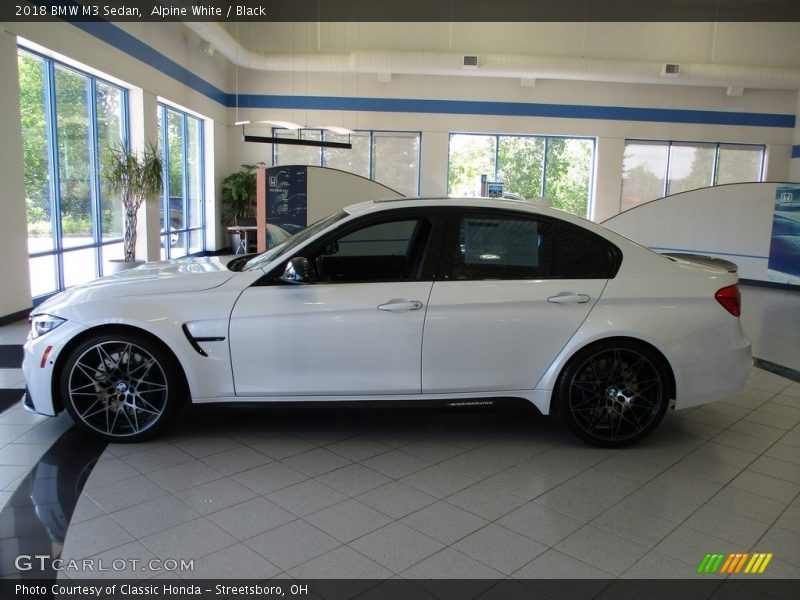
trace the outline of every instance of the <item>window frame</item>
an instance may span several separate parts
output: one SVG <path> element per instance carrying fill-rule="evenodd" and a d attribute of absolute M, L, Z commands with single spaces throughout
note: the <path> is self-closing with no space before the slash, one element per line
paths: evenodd
<path fill-rule="evenodd" d="M 101 83 L 120 92 L 120 114 L 122 137 L 121 144 L 128 149 L 130 144 L 129 89 L 107 79 L 38 51 L 20 44 L 17 47 L 17 58 L 22 53 L 43 61 L 43 102 L 46 151 L 47 155 L 48 191 L 52 229 L 49 236 L 53 239 L 53 247 L 48 250 L 33 252 L 28 251 L 28 260 L 46 257 L 54 257 L 55 289 L 33 297 L 34 305 L 55 294 L 66 289 L 64 253 L 94 249 L 95 275 L 101 278 L 104 274 L 104 249 L 117 244 L 122 245 L 124 237 L 104 239 L 102 227 L 102 187 L 100 163 L 100 146 L 98 134 L 97 84 Z M 61 178 L 59 164 L 57 93 L 55 75 L 57 67 L 86 78 L 88 84 L 86 98 L 88 118 L 87 122 L 89 145 L 89 188 L 88 192 L 90 219 L 92 226 L 92 243 L 65 247 L 63 240 Z"/>
<path fill-rule="evenodd" d="M 159 133 L 163 174 L 163 182 L 160 203 L 161 218 L 164 225 L 164 231 L 159 233 L 164 259 L 168 260 L 172 258 L 172 245 L 169 238 L 174 235 L 182 236 L 184 253 L 180 257 L 201 255 L 206 249 L 206 242 L 205 137 L 205 123 L 203 118 L 191 114 L 163 101 L 158 101 L 157 108 L 163 128 Z M 181 168 L 183 215 L 184 226 L 180 229 L 168 229 L 167 225 L 171 219 L 169 175 L 170 171 L 169 148 L 169 116 L 171 112 L 181 117 Z M 198 193 L 199 226 L 192 227 L 191 203 L 189 194 L 190 187 L 189 158 L 188 153 L 189 143 L 188 124 L 190 119 L 196 120 L 198 128 L 198 179 L 200 183 Z M 191 236 L 193 232 L 200 232 L 200 249 L 189 253 L 191 247 Z"/>
<path fill-rule="evenodd" d="M 583 140 L 592 142 L 592 154 L 591 167 L 589 175 L 589 183 L 586 214 L 577 216 L 589 219 L 593 213 L 594 207 L 594 189 L 596 165 L 597 137 L 585 136 L 556 135 L 471 132 L 463 131 L 450 131 L 448 137 L 448 155 L 446 176 L 448 197 L 458 197 L 452 195 L 450 187 L 450 175 L 452 156 L 451 148 L 453 136 L 459 135 L 468 136 L 477 136 L 494 138 L 494 172 L 490 181 L 499 181 L 499 166 L 500 138 L 531 138 L 544 140 L 539 192 L 538 196 L 544 198 L 547 187 L 547 174 L 549 141 L 553 139 L 574 140 Z"/>
<path fill-rule="evenodd" d="M 764 181 L 766 160 L 766 144 L 745 143 L 717 141 L 681 140 L 668 140 L 633 138 L 626 138 L 624 143 L 623 156 L 623 170 L 621 174 L 621 185 L 619 205 L 619 213 L 625 212 L 671 194 L 670 189 L 671 185 L 672 151 L 673 146 L 693 146 L 699 148 L 707 148 L 713 145 L 714 152 L 710 185 L 684 190 L 675 193 L 683 193 L 706 187 L 716 187 L 720 185 L 734 185 L 740 183 L 756 183 Z M 664 180 L 661 191 L 661 196 L 642 202 L 638 205 L 623 209 L 625 176 L 624 167 L 624 154 L 628 144 L 658 146 L 666 148 L 666 159 Z M 749 181 L 718 183 L 720 159 L 720 150 L 723 149 L 742 148 L 760 149 L 760 162 L 758 170 L 758 179 L 754 181 Z"/>

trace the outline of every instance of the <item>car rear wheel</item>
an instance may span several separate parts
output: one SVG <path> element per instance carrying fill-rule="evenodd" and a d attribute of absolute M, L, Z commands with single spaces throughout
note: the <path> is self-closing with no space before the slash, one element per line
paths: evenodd
<path fill-rule="evenodd" d="M 569 362 L 561 374 L 556 385 L 554 401 L 556 412 L 568 429 L 579 438 L 593 445 L 605 447 L 621 447 L 629 445 L 649 435 L 662 420 L 672 396 L 670 372 L 663 358 L 648 346 L 631 340 L 611 340 L 592 345 L 579 351 Z"/>
<path fill-rule="evenodd" d="M 104 334 L 83 342 L 70 353 L 61 372 L 61 391 L 64 404 L 78 426 L 89 432 L 114 442 L 138 441 L 154 434 L 162 427 L 177 406 L 182 388 L 180 379 L 167 352 L 142 336 L 127 334 Z"/>

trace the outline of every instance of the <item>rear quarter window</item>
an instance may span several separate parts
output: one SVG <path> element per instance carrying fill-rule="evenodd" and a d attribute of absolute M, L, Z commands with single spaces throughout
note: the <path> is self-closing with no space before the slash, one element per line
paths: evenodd
<path fill-rule="evenodd" d="M 450 261 L 448 277 L 454 279 L 607 279 L 615 276 L 621 261 L 621 253 L 617 247 L 601 237 L 574 225 L 543 217 L 531 216 L 477 214 L 463 216 L 457 221 L 458 231 L 454 243 L 444 257 Z"/>

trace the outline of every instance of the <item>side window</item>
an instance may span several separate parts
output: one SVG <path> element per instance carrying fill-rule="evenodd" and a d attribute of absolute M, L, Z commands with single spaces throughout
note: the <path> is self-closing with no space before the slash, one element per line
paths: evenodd
<path fill-rule="evenodd" d="M 459 231 L 459 242 L 454 262 L 453 275 L 455 279 L 524 279 L 541 277 L 547 261 L 545 256 L 547 249 L 542 247 L 542 238 L 539 223 L 535 220 L 499 217 L 463 217 Z"/>
<path fill-rule="evenodd" d="M 459 220 L 455 247 L 451 247 L 450 279 L 467 280 L 497 279 L 584 278 L 612 278 L 619 266 L 618 252 L 613 245 L 592 233 L 569 224 L 559 223 L 550 219 L 512 216 L 466 215 Z"/>
<path fill-rule="evenodd" d="M 614 277 L 619 267 L 620 261 L 620 252 L 613 244 L 592 233 L 571 225 L 553 224 L 552 244 L 553 248 L 550 267 L 550 278 L 580 279 L 602 279 Z"/>
<path fill-rule="evenodd" d="M 318 281 L 329 282 L 354 282 L 407 280 L 415 277 L 429 229 L 428 223 L 421 219 L 407 219 L 370 225 L 349 233 L 338 239 L 330 242 L 314 255 L 309 257 L 316 270 Z"/>

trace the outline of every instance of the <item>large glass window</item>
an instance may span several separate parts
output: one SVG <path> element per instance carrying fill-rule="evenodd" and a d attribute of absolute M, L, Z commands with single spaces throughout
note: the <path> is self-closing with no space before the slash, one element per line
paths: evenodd
<path fill-rule="evenodd" d="M 323 166 L 349 172 L 370 179 L 371 171 L 371 136 L 369 132 L 357 132 L 349 136 L 325 132 L 326 141 L 352 143 L 352 149 L 324 148 L 322 154 Z"/>
<path fill-rule="evenodd" d="M 273 135 L 279 138 L 352 143 L 352 149 L 320 148 L 277 144 L 273 144 L 273 165 L 302 165 L 321 166 L 339 169 L 372 179 L 397 191 L 406 196 L 416 196 L 419 192 L 419 163 L 421 134 L 417 132 L 373 131 L 359 131 L 348 136 L 318 129 L 303 129 L 295 131 L 274 128 Z"/>
<path fill-rule="evenodd" d="M 627 210 L 661 197 L 703 187 L 731 183 L 762 181 L 764 146 L 759 145 L 632 140 L 627 140 L 623 162 L 621 210 Z"/>
<path fill-rule="evenodd" d="M 32 296 L 36 298 L 103 275 L 105 261 L 122 255 L 122 210 L 120 201 L 109 193 L 101 175 L 103 159 L 112 147 L 127 144 L 126 91 L 106 81 L 27 50 L 19 49 L 18 63 L 29 257 Z"/>
<path fill-rule="evenodd" d="M 716 185 L 720 184 L 761 181 L 763 168 L 764 152 L 763 146 L 747 146 L 732 144 L 719 144 L 717 153 L 716 174 Z"/>
<path fill-rule="evenodd" d="M 162 258 L 176 258 L 204 251 L 203 123 L 201 119 L 163 104 L 158 104 L 159 143 L 164 167 L 164 186 L 161 210 Z"/>
<path fill-rule="evenodd" d="M 488 181 L 504 182 L 504 192 L 525 198 L 544 197 L 550 199 L 554 207 L 585 217 L 589 215 L 593 166 L 594 139 L 541 136 L 466 134 L 455 133 L 450 136 L 448 187 L 450 196 L 478 196 L 481 192 L 481 177 L 485 175 Z"/>

